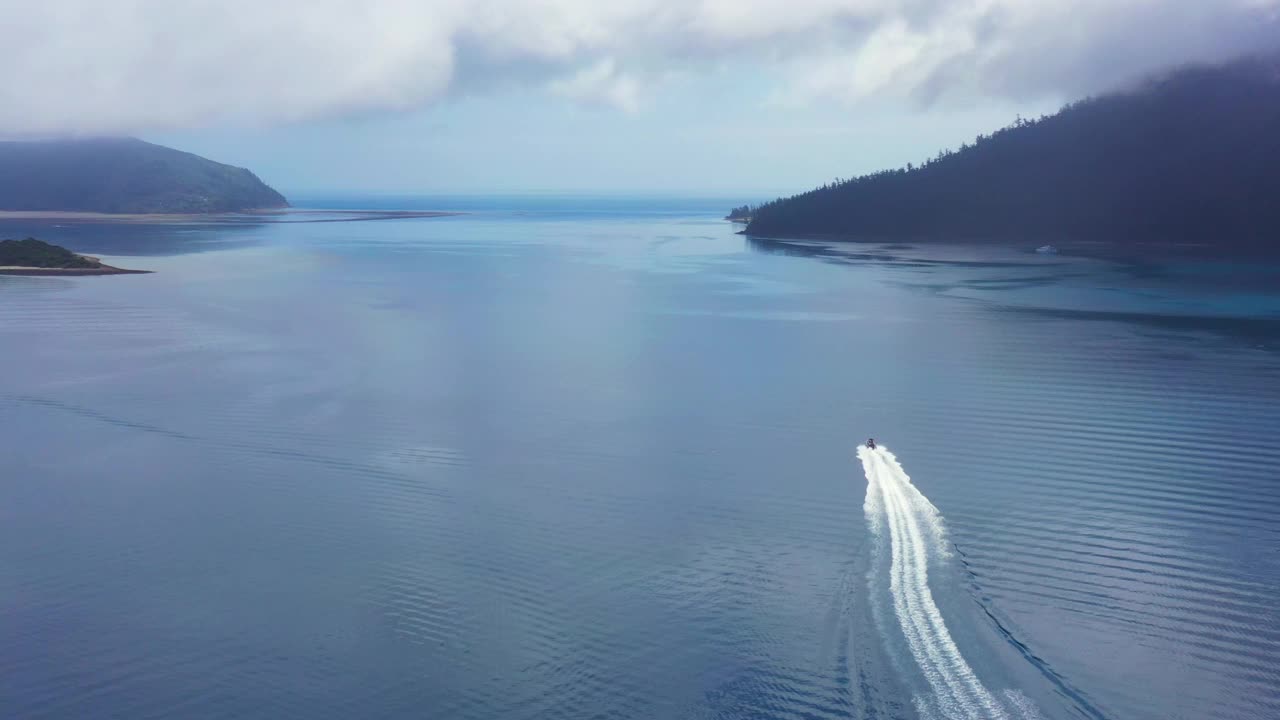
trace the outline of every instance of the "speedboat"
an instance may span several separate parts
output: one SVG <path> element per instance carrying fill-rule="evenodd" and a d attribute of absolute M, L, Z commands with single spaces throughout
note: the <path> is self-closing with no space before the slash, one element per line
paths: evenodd
<path fill-rule="evenodd" d="M 1057 254 L 1058 252 L 1057 248 L 1051 245 L 1045 245 L 1036 249 L 1035 252 L 1041 254 Z"/>

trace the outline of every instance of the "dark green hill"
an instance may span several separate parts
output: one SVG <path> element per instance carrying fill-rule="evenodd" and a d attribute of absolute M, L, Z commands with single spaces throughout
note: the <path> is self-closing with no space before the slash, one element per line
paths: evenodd
<path fill-rule="evenodd" d="M 111 213 L 218 213 L 288 206 L 286 199 L 245 169 L 222 164 L 192 154 L 130 138 L 111 138 L 21 142 L 0 142 L 0 210 L 51 211 L 77 211 Z"/>
<path fill-rule="evenodd" d="M 820 236 L 875 240 L 1011 239 L 1035 243 L 1065 239 L 1152 242 L 1192 242 L 1253 249 L 1280 250 L 1280 92 L 1280 60 L 1255 58 L 1221 66 L 1182 69 L 1128 91 L 1073 103 L 1051 116 L 1019 122 L 918 166 L 885 171 L 840 182 L 754 208 L 747 233 L 760 236 Z"/>
<path fill-rule="evenodd" d="M 32 238 L 21 240 L 0 240 L 0 267 L 13 266 L 33 268 L 84 269 L 100 267 L 98 263 L 63 248 Z"/>

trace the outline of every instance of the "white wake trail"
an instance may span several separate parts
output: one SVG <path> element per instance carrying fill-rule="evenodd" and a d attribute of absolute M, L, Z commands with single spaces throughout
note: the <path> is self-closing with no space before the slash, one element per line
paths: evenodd
<path fill-rule="evenodd" d="M 959 651 L 933 598 L 928 582 L 928 567 L 931 558 L 948 555 L 945 532 L 940 513 L 913 485 L 894 455 L 882 446 L 874 450 L 863 447 L 858 452 L 868 483 L 864 508 L 871 531 L 887 541 L 889 555 L 890 585 L 894 613 L 914 660 L 927 681 L 934 696 L 928 704 L 942 717 L 955 720 L 1008 720 L 1010 714 L 994 695 L 983 685 Z M 876 552 L 883 552 L 885 543 L 881 542 Z M 877 567 L 884 565 L 878 557 Z"/>

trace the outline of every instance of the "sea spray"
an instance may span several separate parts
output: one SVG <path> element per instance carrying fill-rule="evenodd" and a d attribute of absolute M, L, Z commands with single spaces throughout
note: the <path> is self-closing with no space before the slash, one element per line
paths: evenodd
<path fill-rule="evenodd" d="M 1039 717 L 1034 707 L 1021 696 L 1008 695 L 1005 703 L 985 687 L 961 653 L 945 623 L 928 584 L 928 565 L 951 556 L 945 524 L 939 511 L 912 483 L 893 454 L 883 447 L 873 450 L 865 447 L 858 450 L 868 484 L 864 508 L 871 533 L 875 533 L 873 573 L 888 571 L 892 613 L 915 665 L 928 683 L 931 697 L 917 697 L 915 704 L 921 715 L 958 720 L 998 720 Z"/>

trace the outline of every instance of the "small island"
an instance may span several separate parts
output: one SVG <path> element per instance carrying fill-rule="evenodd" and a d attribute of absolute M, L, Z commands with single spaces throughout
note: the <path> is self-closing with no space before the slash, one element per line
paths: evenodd
<path fill-rule="evenodd" d="M 96 258 L 77 254 L 64 248 L 29 237 L 22 240 L 0 240 L 0 274 L 9 275 L 96 275 L 143 274 L 151 271 L 121 269 L 106 265 Z"/>
<path fill-rule="evenodd" d="M 725 218 L 727 220 L 740 223 L 748 223 L 752 220 L 753 210 L 748 204 L 742 206 L 733 208 Z"/>

